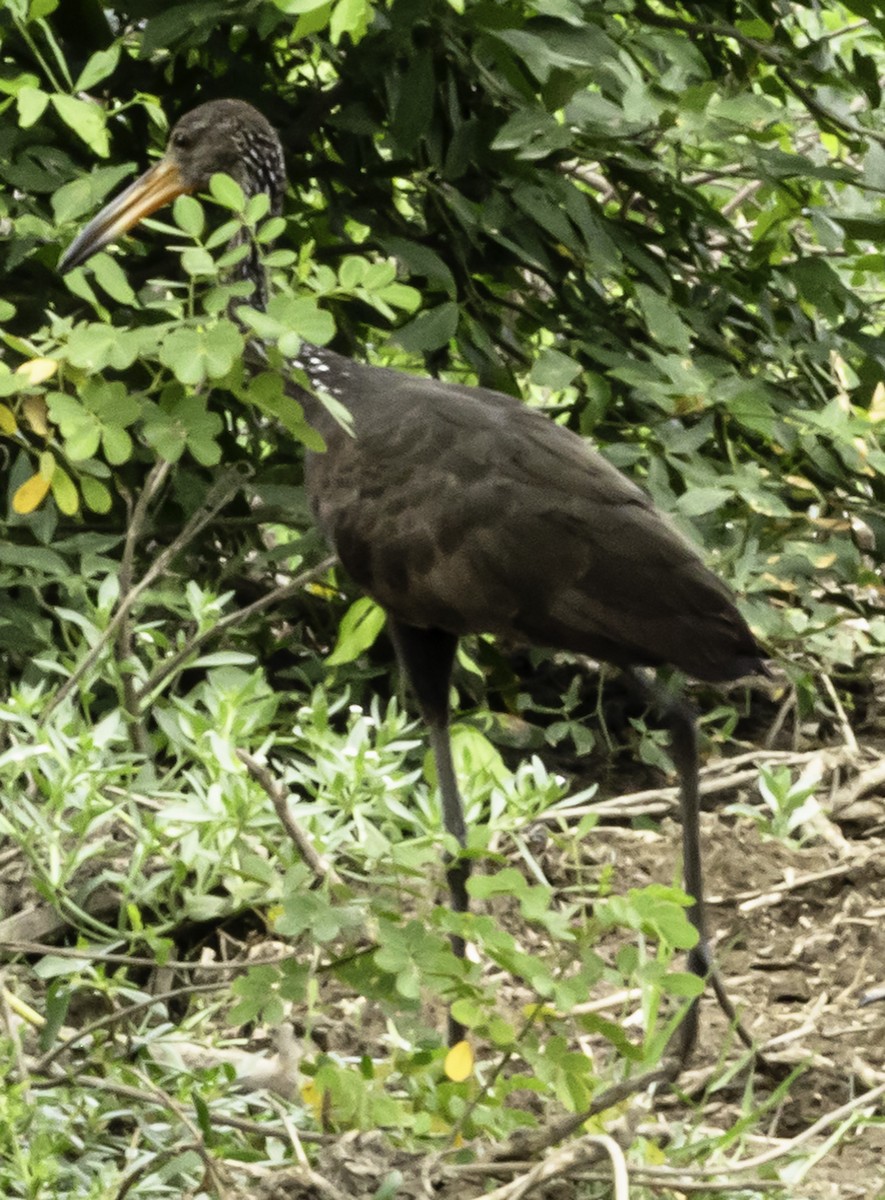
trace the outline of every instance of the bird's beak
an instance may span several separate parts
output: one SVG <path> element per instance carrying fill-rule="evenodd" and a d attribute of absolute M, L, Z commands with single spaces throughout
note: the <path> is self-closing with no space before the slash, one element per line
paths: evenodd
<path fill-rule="evenodd" d="M 65 272 L 83 263 L 92 255 L 145 218 L 180 195 L 193 190 L 184 181 L 177 165 L 168 158 L 163 158 L 102 209 L 100 213 L 83 229 L 60 259 L 58 267 L 61 272 Z"/>

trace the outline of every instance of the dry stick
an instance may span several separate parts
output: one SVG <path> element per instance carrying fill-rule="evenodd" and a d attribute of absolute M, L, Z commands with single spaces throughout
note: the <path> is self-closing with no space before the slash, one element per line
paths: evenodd
<path fill-rule="evenodd" d="M 341 882 L 334 870 L 316 850 L 289 809 L 288 797 L 277 784 L 269 772 L 245 751 L 239 748 L 236 753 L 252 777 L 263 789 L 271 800 L 281 823 L 295 845 L 303 860 L 314 874 L 316 883 L 321 883 L 326 880 L 335 885 Z"/>
<path fill-rule="evenodd" d="M 855 734 L 850 725 L 844 708 L 839 698 L 834 685 L 829 675 L 824 672 L 821 677 L 825 688 L 832 702 L 835 709 L 838 723 L 845 746 L 852 755 L 858 755 L 859 749 Z"/>
<path fill-rule="evenodd" d="M 570 1115 L 539 1129 L 531 1131 L 523 1130 L 505 1141 L 500 1149 L 493 1155 L 493 1159 L 514 1159 L 534 1155 L 572 1135 L 589 1119 L 658 1083 L 674 1083 L 681 1071 L 681 1065 L 677 1059 L 635 1077 L 627 1079 L 608 1088 L 597 1096 L 588 1108 L 577 1114 Z"/>
<path fill-rule="evenodd" d="M 170 460 L 159 459 L 150 471 L 144 486 L 131 513 L 119 573 L 120 594 L 125 596 L 132 588 L 135 549 L 144 528 L 150 503 L 167 479 L 172 465 Z M 134 749 L 138 752 L 146 753 L 148 749 L 147 734 L 142 722 L 138 720 L 137 701 L 134 679 L 129 670 L 124 670 L 123 681 L 124 705 L 130 720 L 129 730 Z M 124 663 L 131 659 L 133 652 L 132 626 L 127 618 L 121 625 L 117 640 L 117 652 L 119 663 Z"/>
<path fill-rule="evenodd" d="M 198 1154 L 218 1196 L 223 1200 L 229 1195 L 226 1181 L 223 1176 L 218 1162 L 207 1146 L 203 1133 L 181 1104 L 170 1094 L 142 1075 L 140 1071 L 134 1069 L 133 1074 L 149 1089 L 153 1090 L 167 1109 L 174 1113 L 193 1139 L 192 1149 Z M 150 1162 L 137 1166 L 117 1196 L 122 1197 L 143 1173 Z"/>
<path fill-rule="evenodd" d="M 30 1105 L 30 1073 L 27 1066 L 10 1004 L 11 995 L 4 986 L 0 986 L 0 1018 L 6 1030 L 8 1040 L 11 1044 L 16 1067 L 16 1075 L 23 1088 L 23 1096 L 26 1102 Z M 0 982 L 5 972 L 0 975 Z"/>
<path fill-rule="evenodd" d="M 299 1167 L 310 1170 L 310 1163 L 305 1152 L 299 1132 L 286 1108 L 273 1095 L 267 1095 L 267 1102 L 274 1109 L 286 1128 L 293 1151 Z"/>
<path fill-rule="evenodd" d="M 328 555 L 312 568 L 302 572 L 289 582 L 279 586 L 252 603 L 223 617 L 211 628 L 196 635 L 160 665 L 136 692 L 136 702 L 140 707 L 150 695 L 194 653 L 214 637 L 299 593 L 311 582 L 320 576 L 337 563 L 336 555 Z"/>
<path fill-rule="evenodd" d="M 116 1096 L 134 1102 L 163 1106 L 155 1091 L 114 1082 L 104 1077 L 76 1074 L 76 1085 L 84 1092 L 98 1092 Z M 287 1132 L 285 1126 L 257 1121 L 212 1111 L 210 1115 L 212 1126 L 230 1128 L 249 1134 L 286 1140 Z M 320 1144 L 334 1143 L 340 1140 L 340 1135 L 301 1130 L 299 1135 L 302 1141 Z M 69 1084 L 71 1080 L 68 1074 L 59 1074 L 43 1081 L 33 1080 L 34 1089 L 45 1090 Z"/>
<path fill-rule="evenodd" d="M 162 963 L 156 958 L 95 950 L 90 947 L 62 947 L 35 941 L 13 939 L 0 943 L 0 952 L 50 955 L 91 962 L 104 962 L 153 969 L 160 968 L 185 971 L 221 972 L 242 970 L 244 966 L 278 965 L 291 959 L 288 953 L 265 957 L 250 958 L 246 961 L 215 962 L 163 959 Z"/>
<path fill-rule="evenodd" d="M 885 783 L 885 762 L 879 762 L 859 772 L 851 782 L 844 785 L 837 791 L 830 804 L 830 814 L 835 817 L 839 812 L 865 795 Z"/>
<path fill-rule="evenodd" d="M 44 724 L 52 712 L 72 691 L 96 662 L 108 643 L 114 639 L 136 601 L 166 569 L 177 553 L 198 534 L 228 502 L 242 484 L 242 477 L 237 473 L 235 480 L 229 472 L 211 491 L 206 503 L 188 522 L 179 535 L 159 555 L 140 581 L 131 588 L 121 599 L 114 615 L 103 633 L 80 664 L 49 700 L 37 724 Z"/>
<path fill-rule="evenodd" d="M 150 996 L 145 1000 L 132 1003 L 121 1009 L 105 1015 L 76 1030 L 69 1036 L 58 1042 L 38 1059 L 33 1067 L 34 1072 L 46 1074 L 50 1066 L 57 1058 L 77 1044 L 101 1029 L 114 1026 L 119 1022 L 129 1019 L 138 1012 L 171 999 L 205 993 L 216 993 L 219 989 L 219 984 L 198 984 L 183 986 Z"/>
<path fill-rule="evenodd" d="M 707 1200 L 714 1193 L 729 1194 L 747 1189 L 748 1180 L 741 1182 L 719 1176 L 715 1179 L 692 1179 L 687 1173 L 680 1176 L 662 1176 L 657 1168 L 644 1166 L 638 1168 L 634 1163 L 631 1167 L 631 1175 L 635 1184 L 656 1191 L 666 1190 L 667 1195 L 701 1192 Z M 607 1183 L 611 1176 L 602 1171 L 581 1170 L 569 1175 L 576 1182 Z M 779 1180 L 761 1180 L 755 1177 L 750 1184 L 753 1192 L 777 1191 L 782 1194 L 784 1184 Z"/>
<path fill-rule="evenodd" d="M 679 795 L 678 787 L 668 786 L 641 790 L 582 805 L 570 806 L 565 802 L 540 815 L 537 819 L 546 823 L 552 823 L 561 818 L 572 819 L 591 814 L 615 816 L 632 816 L 665 813 L 676 809 Z M 820 751 L 799 752 L 771 751 L 740 756 L 728 761 L 728 765 L 749 759 L 757 766 L 716 777 L 716 773 L 722 766 L 717 763 L 703 769 L 701 773 L 700 796 L 709 796 L 757 781 L 759 773 L 758 764 L 768 761 L 797 766 L 808 762 L 820 755 Z M 832 752 L 833 764 L 843 760 L 844 751 L 840 749 Z"/>
<path fill-rule="evenodd" d="M 787 1155 L 831 1126 L 873 1104 L 885 1095 L 885 1083 L 882 1083 L 820 1118 L 794 1138 L 774 1149 L 744 1160 L 733 1161 L 728 1164 L 728 1170 L 733 1172 L 754 1170 Z"/>
<path fill-rule="evenodd" d="M 579 1165 L 588 1165 L 607 1152 L 612 1163 L 613 1200 L 629 1200 L 629 1181 L 626 1163 L 622 1149 L 612 1136 L 591 1134 L 583 1137 L 537 1164 L 523 1176 L 482 1195 L 482 1200 L 519 1200 L 534 1188 L 551 1179 L 564 1174 Z"/>
<path fill-rule="evenodd" d="M 712 897 L 709 903 L 735 903 L 743 905 L 753 901 L 764 901 L 766 905 L 777 903 L 785 894 L 797 891 L 810 884 L 842 876 L 851 872 L 860 870 L 877 857 L 876 852 L 872 851 L 866 854 L 858 856 L 855 860 L 842 862 L 833 867 L 795 877 L 789 881 L 785 879 L 760 889 L 751 889 L 730 894 L 727 899 L 720 897 Z"/>

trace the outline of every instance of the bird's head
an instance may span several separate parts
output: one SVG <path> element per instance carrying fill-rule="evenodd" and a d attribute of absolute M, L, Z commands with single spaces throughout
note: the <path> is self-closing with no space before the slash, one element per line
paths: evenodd
<path fill-rule="evenodd" d="M 113 200 L 84 228 L 61 258 L 58 268 L 64 272 L 77 266 L 149 215 L 178 196 L 206 189 L 213 174 L 226 172 L 238 182 L 248 197 L 264 191 L 270 195 L 272 212 L 280 212 L 285 184 L 285 169 L 282 147 L 276 131 L 261 113 L 244 101 L 227 99 L 207 102 L 183 116 L 172 129 L 163 158 Z"/>

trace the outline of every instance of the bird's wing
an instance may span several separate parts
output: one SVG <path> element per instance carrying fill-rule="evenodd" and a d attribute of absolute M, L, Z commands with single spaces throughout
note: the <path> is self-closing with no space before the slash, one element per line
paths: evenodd
<path fill-rule="evenodd" d="M 346 567 L 369 593 L 404 622 L 462 633 L 486 631 L 587 653 L 620 664 L 670 662 L 701 678 L 724 678 L 742 673 L 735 660 L 759 654 L 726 589 L 642 491 L 571 432 L 500 393 L 459 387 L 373 370 L 358 404 L 354 408 L 355 438 L 338 438 L 332 452 L 314 459 L 312 488 L 319 517 Z"/>

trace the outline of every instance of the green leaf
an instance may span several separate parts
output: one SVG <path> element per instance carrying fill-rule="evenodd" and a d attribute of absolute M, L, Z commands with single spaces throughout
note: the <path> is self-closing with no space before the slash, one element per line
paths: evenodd
<path fill-rule="evenodd" d="M 730 489 L 714 487 L 691 487 L 676 502 L 677 511 L 686 516 L 699 516 L 716 510 L 733 499 L 734 494 Z"/>
<path fill-rule="evenodd" d="M 90 510 L 99 514 L 105 514 L 110 511 L 112 504 L 111 494 L 102 482 L 89 475 L 81 475 L 80 480 L 80 487 L 85 504 Z"/>
<path fill-rule="evenodd" d="M 430 128 L 436 96 L 436 83 L 433 55 L 428 45 L 416 52 L 398 81 L 399 96 L 391 119 L 391 132 L 401 152 L 409 153 L 421 137 L 425 136 Z"/>
<path fill-rule="evenodd" d="M 171 370 L 182 384 L 197 385 L 208 379 L 220 378 L 229 372 L 235 360 L 243 354 L 243 336 L 229 319 L 222 319 L 207 327 L 193 325 L 176 327 L 164 338 L 159 351 L 160 361 Z"/>
<path fill-rule="evenodd" d="M 216 275 L 217 269 L 215 261 L 210 253 L 202 247 L 189 247 L 181 254 L 181 265 L 186 274 L 197 277 L 212 277 Z"/>
<path fill-rule="evenodd" d="M 101 442 L 106 460 L 112 465 L 119 465 L 129 460 L 131 456 L 133 446 L 131 438 L 124 428 L 114 425 L 110 425 L 103 428 L 101 436 Z"/>
<path fill-rule="evenodd" d="M 673 302 L 659 292 L 639 282 L 635 289 L 637 298 L 642 308 L 648 331 L 661 347 L 676 349 L 679 353 L 688 354 L 691 348 L 692 337 L 690 329 L 681 319 Z"/>
<path fill-rule="evenodd" d="M 268 315 L 277 321 L 284 332 L 280 335 L 278 343 L 281 352 L 288 356 L 295 356 L 300 349 L 301 341 L 305 340 L 316 345 L 325 345 L 335 335 L 335 322 L 330 313 L 318 307 L 315 301 L 308 297 L 297 298 L 283 295 L 271 297 L 268 307 Z"/>
<path fill-rule="evenodd" d="M 87 61 L 74 86 L 74 92 L 88 91 L 97 84 L 111 75 L 116 68 L 119 59 L 121 47 L 117 42 L 106 49 L 101 49 L 94 52 Z"/>
<path fill-rule="evenodd" d="M 333 9 L 329 25 L 331 41 L 336 45 L 344 34 L 349 34 L 354 45 L 363 37 L 368 27 L 372 14 L 372 6 L 369 0 L 338 0 Z"/>
<path fill-rule="evenodd" d="M 178 461 L 186 449 L 201 465 L 214 466 L 221 460 L 221 450 L 216 440 L 223 428 L 221 416 L 208 410 L 205 397 L 170 388 L 159 406 L 149 402 L 145 405 L 144 438 L 161 457 L 173 462 Z"/>
<path fill-rule="evenodd" d="M 225 173 L 214 173 L 210 179 L 209 191 L 213 198 L 222 206 L 239 213 L 244 212 L 246 205 L 246 198 L 242 188 L 235 180 Z"/>
<path fill-rule="evenodd" d="M 245 391 L 244 399 L 272 417 L 281 421 L 290 434 L 310 449 L 319 452 L 325 451 L 325 442 L 319 433 L 306 421 L 302 407 L 297 401 L 286 392 L 283 381 L 277 373 L 268 371 L 263 373 L 250 381 Z"/>
<path fill-rule="evenodd" d="M 55 93 L 51 97 L 51 101 L 59 116 L 89 147 L 92 151 L 101 157 L 106 157 L 109 152 L 109 142 L 104 109 L 98 105 L 68 95 Z"/>
<path fill-rule="evenodd" d="M 173 218 L 177 226 L 192 237 L 197 238 L 202 236 L 205 226 L 205 216 L 203 208 L 199 201 L 191 195 L 181 195 L 176 198 L 173 205 Z"/>
<path fill-rule="evenodd" d="M 447 345 L 456 333 L 459 317 L 459 309 L 456 303 L 448 301 L 436 307 L 422 311 L 411 321 L 400 327 L 394 335 L 395 341 L 407 351 L 416 352 L 435 350 Z"/>
<path fill-rule="evenodd" d="M 568 386 L 581 372 L 581 365 L 570 357 L 554 349 L 544 349 L 532 365 L 530 379 L 532 383 L 558 391 Z"/>
<path fill-rule="evenodd" d="M 131 176 L 135 163 L 123 163 L 112 166 L 98 168 L 86 174 L 79 175 L 74 179 L 58 188 L 51 197 L 51 202 L 56 221 L 60 224 L 80 218 L 100 204 L 121 181 Z"/>
<path fill-rule="evenodd" d="M 350 606 L 341 621 L 335 647 L 326 660 L 326 666 L 336 666 L 353 661 L 374 643 L 385 623 L 386 617 L 384 610 L 368 597 L 361 597 Z"/>
<path fill-rule="evenodd" d="M 328 0 L 273 0 L 273 2 L 280 11 L 288 15 L 295 15 L 308 13 L 321 8 L 327 4 Z"/>
<path fill-rule="evenodd" d="M 135 302 L 135 294 L 118 262 L 108 254 L 102 253 L 93 256 L 90 260 L 90 265 L 96 282 L 111 298 L 119 303 L 128 305 Z"/>
<path fill-rule="evenodd" d="M 543 109 L 519 109 L 505 122 L 493 140 L 491 148 L 500 151 L 515 150 L 517 158 L 529 160 L 539 159 L 568 146 L 571 141 L 571 132 Z"/>
<path fill-rule="evenodd" d="M 347 256 L 343 261 L 338 273 L 340 285 L 345 289 L 351 291 L 363 284 L 370 265 L 366 259 L 355 256 Z"/>
<path fill-rule="evenodd" d="M 16 97 L 16 102 L 19 113 L 19 125 L 23 128 L 30 128 L 40 119 L 50 99 L 49 94 L 36 87 L 26 86 L 21 88 Z"/>
<path fill-rule="evenodd" d="M 79 509 L 79 495 L 75 486 L 69 475 L 61 467 L 57 465 L 53 473 L 51 484 L 53 497 L 60 511 L 66 515 L 75 515 Z"/>

